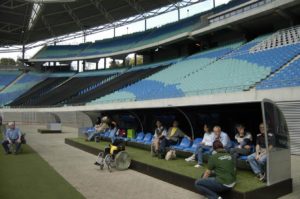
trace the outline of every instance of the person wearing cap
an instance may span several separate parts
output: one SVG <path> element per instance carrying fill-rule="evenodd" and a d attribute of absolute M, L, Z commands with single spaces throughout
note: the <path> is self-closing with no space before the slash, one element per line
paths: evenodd
<path fill-rule="evenodd" d="M 216 153 L 211 156 L 208 161 L 207 169 L 204 173 L 202 177 L 195 182 L 195 187 L 201 194 L 210 199 L 221 198 L 219 195 L 221 192 L 228 191 L 234 187 L 236 183 L 236 169 L 232 158 L 230 154 L 225 150 L 221 141 L 216 139 L 213 143 L 213 148 Z"/>
<path fill-rule="evenodd" d="M 3 123 L 2 116 L 0 116 L 0 136 L 2 134 L 4 140 L 5 137 L 6 127 Z"/>
<path fill-rule="evenodd" d="M 271 150 L 273 147 L 275 143 L 275 138 L 273 134 L 269 132 L 268 131 L 268 127 L 261 123 L 259 126 L 260 134 L 257 134 L 256 140 L 256 144 L 255 153 L 252 154 L 247 157 L 247 161 L 248 161 L 254 173 L 260 181 L 264 181 L 266 180 L 264 168 L 267 160 L 267 152 Z M 268 141 L 268 146 L 266 146 L 266 136 Z"/>
<path fill-rule="evenodd" d="M 230 153 L 232 156 L 234 160 L 234 161 L 236 165 L 237 158 L 241 155 L 249 155 L 251 152 L 251 145 L 250 145 L 252 141 L 252 134 L 249 132 L 245 132 L 245 126 L 241 124 L 237 124 L 236 127 L 236 128 L 238 132 L 235 136 L 235 140 L 237 144 L 234 146 L 235 147 L 230 149 Z"/>
<path fill-rule="evenodd" d="M 12 153 L 11 152 L 8 145 L 11 144 L 11 145 L 14 144 L 16 145 L 16 148 L 14 152 L 16 155 L 19 151 L 21 146 L 21 133 L 20 129 L 15 127 L 15 122 L 9 122 L 8 124 L 8 128 L 5 133 L 5 137 L 3 143 L 2 141 L 2 145 L 4 149 L 6 154 Z"/>

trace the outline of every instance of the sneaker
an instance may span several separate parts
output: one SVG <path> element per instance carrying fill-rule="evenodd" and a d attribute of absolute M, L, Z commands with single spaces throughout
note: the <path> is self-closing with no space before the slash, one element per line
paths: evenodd
<path fill-rule="evenodd" d="M 260 181 L 264 181 L 265 179 L 265 173 L 262 173 L 258 175 L 258 177 Z"/>
<path fill-rule="evenodd" d="M 101 165 L 97 162 L 96 162 L 93 164 L 99 166 Z"/>
<path fill-rule="evenodd" d="M 222 197 L 220 196 L 216 199 L 222 199 Z"/>
<path fill-rule="evenodd" d="M 185 161 L 190 162 L 195 161 L 195 156 L 193 155 L 185 159 Z"/>
<path fill-rule="evenodd" d="M 199 164 L 197 164 L 193 167 L 197 168 L 201 168 L 203 166 Z"/>
<path fill-rule="evenodd" d="M 5 154 L 7 155 L 12 153 L 10 151 L 6 151 Z"/>

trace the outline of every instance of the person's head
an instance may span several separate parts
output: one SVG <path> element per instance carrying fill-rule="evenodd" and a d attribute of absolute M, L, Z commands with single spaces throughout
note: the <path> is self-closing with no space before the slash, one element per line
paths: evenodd
<path fill-rule="evenodd" d="M 208 124 L 204 124 L 203 129 L 206 134 L 206 132 L 210 133 L 211 132 L 211 128 Z"/>
<path fill-rule="evenodd" d="M 179 124 L 178 121 L 175 120 L 175 122 L 174 120 L 172 126 L 176 128 L 176 126 L 177 128 Z"/>
<path fill-rule="evenodd" d="M 216 137 L 220 137 L 221 133 L 221 127 L 219 125 L 215 125 L 217 126 L 214 126 L 213 131 Z"/>
<path fill-rule="evenodd" d="M 259 126 L 259 130 L 261 134 L 263 134 L 268 131 L 268 127 L 267 126 L 265 127 L 264 123 L 261 123 Z"/>
<path fill-rule="evenodd" d="M 158 128 L 162 126 L 162 125 L 161 121 L 157 120 L 156 123 L 156 127 L 158 127 Z"/>
<path fill-rule="evenodd" d="M 114 121 L 112 121 L 111 124 L 111 128 L 113 128 L 117 127 L 117 123 Z"/>
<path fill-rule="evenodd" d="M 245 133 L 245 126 L 241 124 L 237 124 L 236 127 L 237 130 L 240 136 L 243 136 Z"/>
<path fill-rule="evenodd" d="M 99 122 L 100 124 L 101 120 L 101 117 L 97 117 L 96 123 L 97 122 Z"/>
<path fill-rule="evenodd" d="M 213 143 L 213 148 L 214 150 L 223 149 L 223 145 L 221 141 L 219 140 L 215 140 Z"/>
<path fill-rule="evenodd" d="M 9 122 L 8 125 L 9 128 L 11 129 L 15 129 L 15 122 Z"/>
<path fill-rule="evenodd" d="M 102 116 L 101 122 L 109 124 L 108 123 L 110 122 L 108 116 L 104 116 L 103 118 Z"/>

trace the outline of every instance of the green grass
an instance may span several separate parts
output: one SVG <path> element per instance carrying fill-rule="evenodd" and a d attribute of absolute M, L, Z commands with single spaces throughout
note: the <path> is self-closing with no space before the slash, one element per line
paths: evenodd
<path fill-rule="evenodd" d="M 200 177 L 203 172 L 204 172 L 205 168 L 195 168 L 193 167 L 195 163 L 187 163 L 183 158 L 178 158 L 175 160 L 168 161 L 156 158 L 151 156 L 150 153 L 142 149 L 126 146 L 126 151 L 129 153 L 133 160 L 136 160 L 143 163 L 157 167 L 162 169 L 167 170 L 196 179 Z M 251 171 L 239 170 L 237 173 L 237 183 L 234 189 L 240 192 L 245 192 L 249 191 L 266 186 L 266 184 L 259 181 L 254 175 Z M 70 140 L 93 147 L 99 149 L 103 150 L 105 146 L 107 146 L 109 142 L 102 141 L 99 143 L 91 142 L 87 142 L 81 138 L 70 138 Z"/>
<path fill-rule="evenodd" d="M 5 155 L 2 146 L 0 152 L 0 198 L 3 199 L 57 199 L 61 198 L 66 199 L 82 199 L 84 198 L 81 194 L 61 176 L 28 145 L 22 145 L 22 152 L 17 155 Z M 0 138 L 1 141 L 1 135 Z"/>

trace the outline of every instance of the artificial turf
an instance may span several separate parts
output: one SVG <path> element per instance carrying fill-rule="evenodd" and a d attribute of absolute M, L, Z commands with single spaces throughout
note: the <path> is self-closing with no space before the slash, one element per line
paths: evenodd
<path fill-rule="evenodd" d="M 205 168 L 195 168 L 193 167 L 195 163 L 188 163 L 182 158 L 176 158 L 178 159 L 168 161 L 151 156 L 150 152 L 146 151 L 142 149 L 126 146 L 126 150 L 129 154 L 133 160 L 134 160 L 166 170 L 171 171 L 176 173 L 196 179 L 200 177 L 203 172 L 204 172 Z M 239 192 L 246 192 L 266 186 L 266 184 L 259 181 L 254 175 L 251 171 L 241 170 L 237 170 L 237 183 L 234 189 Z M 84 144 L 98 149 L 102 150 L 110 143 L 108 142 L 102 141 L 98 143 L 94 142 L 88 142 L 81 138 L 67 138 L 78 143 Z"/>
<path fill-rule="evenodd" d="M 44 160 L 28 145 L 22 145 L 22 150 L 20 154 L 16 155 L 5 155 L 2 146 L 0 148 L 0 199 L 71 199 L 82 199 L 85 197 L 79 192 L 71 185 L 61 176 Z M 1 134 L 0 139 L 1 141 Z"/>

